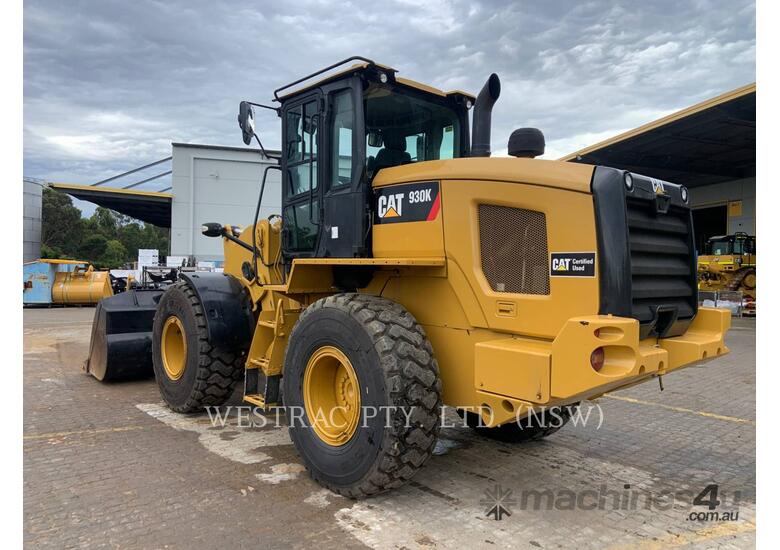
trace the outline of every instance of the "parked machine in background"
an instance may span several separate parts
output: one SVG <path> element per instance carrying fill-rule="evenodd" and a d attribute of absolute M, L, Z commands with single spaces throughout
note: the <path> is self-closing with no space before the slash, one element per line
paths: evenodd
<path fill-rule="evenodd" d="M 608 167 L 534 159 L 545 151 L 542 132 L 527 128 L 514 131 L 508 141 L 509 158 L 490 158 L 491 110 L 500 93 L 500 79 L 493 73 L 477 97 L 460 91 L 446 92 L 397 76 L 394 69 L 355 56 L 274 91 L 274 110 L 282 120 L 282 152 L 278 168 L 282 173 L 282 213 L 242 227 L 205 222 L 202 234 L 224 240 L 224 273 L 180 273 L 180 280 L 164 290 L 130 292 L 102 301 L 96 312 L 87 371 L 104 380 L 153 370 L 164 402 L 174 411 L 187 414 L 225 403 L 242 380 L 244 401 L 262 408 L 286 406 L 292 441 L 315 481 L 350 498 L 370 495 L 404 485 L 432 454 L 439 433 L 442 404 L 456 408 L 474 428 L 487 436 L 515 442 L 547 437 L 565 423 L 579 402 L 729 353 L 723 338 L 730 325 L 729 311 L 697 306 L 695 254 L 688 191 L 683 186 Z M 239 121 L 247 145 L 255 137 L 253 103 L 241 102 Z M 266 178 L 263 174 L 256 213 L 260 210 Z"/>
<path fill-rule="evenodd" d="M 23 305 L 96 305 L 100 299 L 112 296 L 114 292 L 109 272 L 96 270 L 88 262 L 76 260 L 42 259 L 24 264 L 23 271 Z"/>
<path fill-rule="evenodd" d="M 717 236 L 710 238 L 706 244 L 705 254 L 698 256 L 698 267 L 699 291 L 739 291 L 748 302 L 752 302 L 755 308 L 756 296 L 756 238 L 745 233 L 736 233 L 732 235 Z"/>

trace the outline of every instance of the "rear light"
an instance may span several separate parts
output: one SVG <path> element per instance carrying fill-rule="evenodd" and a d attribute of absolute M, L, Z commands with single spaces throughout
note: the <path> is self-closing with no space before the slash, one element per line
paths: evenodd
<path fill-rule="evenodd" d="M 596 348 L 591 354 L 590 361 L 591 366 L 597 373 L 601 370 L 604 364 L 605 356 L 603 347 Z"/>

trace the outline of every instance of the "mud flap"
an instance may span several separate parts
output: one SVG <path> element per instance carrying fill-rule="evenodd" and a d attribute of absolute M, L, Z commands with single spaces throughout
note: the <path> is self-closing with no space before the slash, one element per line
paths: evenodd
<path fill-rule="evenodd" d="M 92 330 L 89 355 L 83 367 L 85 371 L 101 381 L 109 381 L 149 377 L 153 376 L 152 353 L 152 331 L 154 315 L 163 290 L 135 290 L 126 292 L 101 300 L 96 307 Z"/>
<path fill-rule="evenodd" d="M 197 294 L 204 312 L 209 344 L 215 347 L 229 351 L 242 350 L 248 350 L 253 336 L 255 322 L 251 310 L 251 306 L 243 286 L 236 278 L 228 274 L 212 272 L 180 273 L 181 280 L 185 280 Z"/>

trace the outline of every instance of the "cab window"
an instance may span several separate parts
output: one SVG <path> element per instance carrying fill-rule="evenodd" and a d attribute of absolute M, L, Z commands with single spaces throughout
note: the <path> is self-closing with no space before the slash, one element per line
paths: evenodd
<path fill-rule="evenodd" d="M 448 106 L 444 101 L 438 102 L 398 89 L 391 90 L 380 86 L 371 86 L 365 93 L 365 105 L 367 168 L 371 175 L 383 168 L 431 160 L 451 159 L 460 156 L 460 120 L 456 111 Z"/>
<path fill-rule="evenodd" d="M 289 228 L 288 236 L 287 249 L 295 252 L 313 250 L 317 242 L 317 237 L 318 227 L 313 221 L 318 217 L 317 206 L 317 201 L 313 201 L 312 203 L 304 202 L 288 207 L 284 210 L 283 225 L 285 228 Z"/>
<path fill-rule="evenodd" d="M 710 255 L 728 255 L 732 253 L 732 248 L 730 242 L 726 240 L 724 241 L 716 241 L 712 242 Z"/>
<path fill-rule="evenodd" d="M 286 135 L 285 152 L 289 181 L 288 194 L 292 196 L 315 189 L 317 185 L 317 136 L 319 124 L 319 117 L 316 100 L 288 109 L 286 117 Z"/>
<path fill-rule="evenodd" d="M 353 137 L 354 109 L 351 91 L 345 90 L 334 94 L 333 99 L 333 110 L 331 166 L 332 166 L 330 184 L 331 188 L 349 185 L 351 181 Z"/>

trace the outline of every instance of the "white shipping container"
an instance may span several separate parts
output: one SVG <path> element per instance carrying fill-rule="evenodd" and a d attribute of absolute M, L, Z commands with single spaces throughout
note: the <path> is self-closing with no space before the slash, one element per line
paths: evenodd
<path fill-rule="evenodd" d="M 111 269 L 109 273 L 115 277 L 125 277 L 132 276 L 136 281 L 140 280 L 140 273 L 136 270 Z"/>
<path fill-rule="evenodd" d="M 159 251 L 155 249 L 138 249 L 138 267 L 139 269 L 145 266 L 159 266 Z"/>

